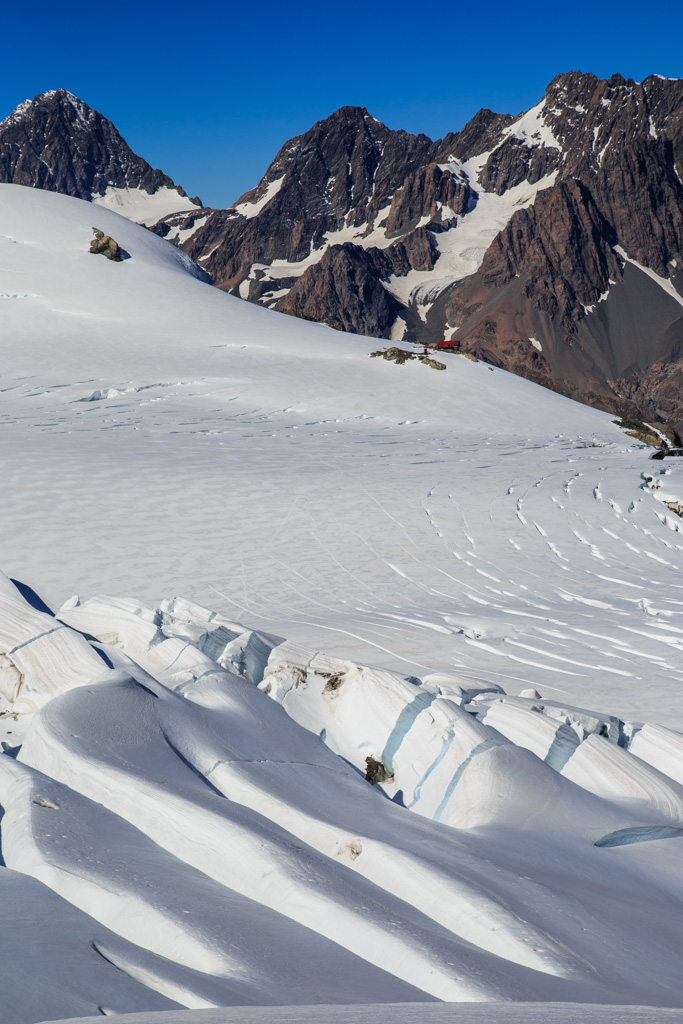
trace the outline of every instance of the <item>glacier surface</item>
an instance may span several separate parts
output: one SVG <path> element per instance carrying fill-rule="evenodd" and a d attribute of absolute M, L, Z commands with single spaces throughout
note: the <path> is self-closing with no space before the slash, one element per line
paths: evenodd
<path fill-rule="evenodd" d="M 535 1003 L 549 1021 L 680 1019 L 681 1004 L 683 745 L 681 538 L 682 467 L 674 460 L 656 463 L 608 417 L 496 369 L 452 355 L 445 372 L 369 359 L 369 341 L 276 314 L 215 291 L 182 252 L 114 212 L 51 193 L 0 185 L 1 462 L 0 553 L 0 806 L 4 889 L 1 1002 L 5 1024 L 147 1010 L 151 1021 L 215 1020 L 213 1007 L 234 1007 L 236 1024 L 256 1007 L 316 1007 L 317 1020 L 336 1021 L 334 1004 L 361 1004 L 343 1019 L 420 1020 L 443 1013 L 438 1000 L 467 1004 L 472 1020 L 536 1020 Z M 131 257 L 116 265 L 88 253 L 93 218 Z M 309 1010 L 282 1010 L 278 1020 L 308 1020 Z"/>

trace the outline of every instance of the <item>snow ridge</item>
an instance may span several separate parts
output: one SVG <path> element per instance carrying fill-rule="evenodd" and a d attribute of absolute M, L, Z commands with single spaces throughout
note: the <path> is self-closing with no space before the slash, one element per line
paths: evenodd
<path fill-rule="evenodd" d="M 3 850 L 7 866 L 32 875 L 110 931 L 179 966 L 175 998 L 188 1006 L 217 1005 L 216 993 L 235 1001 L 340 1001 L 351 992 L 362 1002 L 436 997 L 448 1001 L 562 997 L 568 981 L 574 998 L 676 999 L 677 977 L 674 936 L 681 926 L 667 915 L 657 879 L 642 871 L 640 903 L 657 911 L 659 935 L 627 934 L 634 910 L 620 912 L 616 895 L 627 882 L 605 850 L 626 844 L 646 845 L 682 835 L 683 788 L 676 778 L 683 737 L 665 728 L 637 728 L 618 719 L 539 698 L 508 697 L 500 686 L 467 686 L 443 676 L 406 677 L 324 656 L 178 598 L 152 609 L 129 600 L 105 598 L 69 603 L 54 618 L 30 608 L 5 577 L 0 588 L 3 657 L 22 674 L 13 708 L 26 732 L 17 758 L 0 756 Z M 595 910 L 593 894 L 566 891 L 566 873 L 589 871 L 616 903 L 609 914 Z M 82 652 L 83 676 L 68 675 L 74 660 L 70 645 Z M 567 928 L 577 909 L 591 939 Z M 541 886 L 533 880 L 542 863 L 557 866 Z M 523 879 L 509 856 L 515 846 L 525 859 Z M 192 984 L 181 972 L 201 971 L 208 981 Z M 262 958 L 264 929 L 271 936 L 268 958 Z M 53 697 L 55 678 L 63 678 L 62 696 Z M 498 874 L 482 871 L 482 852 Z M 95 637 L 102 660 L 82 636 Z M 62 837 L 57 848 L 51 840 L 55 823 Z M 631 974 L 646 958 L 647 973 Z M 619 936 L 619 960 L 611 952 Z"/>

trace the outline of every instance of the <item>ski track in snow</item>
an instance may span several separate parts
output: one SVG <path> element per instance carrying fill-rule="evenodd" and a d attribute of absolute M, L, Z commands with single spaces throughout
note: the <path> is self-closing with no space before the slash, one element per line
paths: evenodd
<path fill-rule="evenodd" d="M 102 208 L 97 221 L 132 254 L 121 266 L 87 254 L 92 208 L 65 197 L 0 185 L 1 212 L 0 295 L 31 298 L 0 304 L 3 336 L 11 339 L 0 372 L 3 500 L 0 506 L 0 566 L 59 611 L 60 621 L 30 608 L 7 580 L 0 578 L 0 805 L 6 898 L 3 1024 L 26 1024 L 56 1016 L 256 1003 L 552 1000 L 680 1005 L 680 832 L 683 815 L 683 542 L 680 518 L 666 505 L 683 501 L 683 464 L 652 461 L 602 414 L 455 355 L 444 373 L 368 359 L 369 342 L 268 312 L 212 290 L 160 239 Z M 368 756 L 384 766 L 385 778 L 373 789 L 364 779 Z M 548 1020 L 602 1019 L 568 1007 Z M 60 955 L 40 953 L 44 920 L 50 949 L 68 934 Z M 27 969 L 42 957 L 44 985 Z"/>
<path fill-rule="evenodd" d="M 554 438 L 540 448 L 530 440 L 514 448 L 499 439 L 430 434 L 421 424 L 405 426 L 341 417 L 328 422 L 244 405 L 239 385 L 203 380 L 142 385 L 132 380 L 97 389 L 100 381 L 48 384 L 0 379 L 5 399 L 0 425 L 19 455 L 4 471 L 9 495 L 2 513 L 6 538 L 20 537 L 30 565 L 34 558 L 48 598 L 68 596 L 59 582 L 65 568 L 45 550 L 44 518 L 56 523 L 83 571 L 80 588 L 91 593 L 105 574 L 109 592 L 155 598 L 181 589 L 212 607 L 224 593 L 242 614 L 257 615 L 266 628 L 291 634 L 338 655 L 397 668 L 409 661 L 445 670 L 454 667 L 474 679 L 500 678 L 506 666 L 523 685 L 542 688 L 546 679 L 576 700 L 602 704 L 624 715 L 683 725 L 683 591 L 678 572 L 683 544 L 679 521 L 643 483 L 639 473 L 649 465 L 620 447 L 589 449 L 569 438 Z M 123 533 L 116 528 L 132 505 L 149 530 Z M 563 653 L 547 632 L 549 626 L 563 632 L 568 650 Z M 679 494 L 677 463 L 664 479 Z M 166 556 L 161 566 L 151 536 L 160 538 Z M 463 631 L 475 632 L 486 644 L 475 649 Z M 356 639 L 334 633 L 340 620 Z M 174 473 L 195 484 L 178 490 Z M 238 544 L 232 541 L 235 516 L 240 519 Z M 599 637 L 586 635 L 599 615 Z M 182 539 L 188 530 L 196 537 L 190 550 Z M 196 531 L 204 521 L 212 526 L 199 538 Z M 100 401 L 82 400 L 103 391 Z M 192 486 L 202 501 L 191 501 Z"/>

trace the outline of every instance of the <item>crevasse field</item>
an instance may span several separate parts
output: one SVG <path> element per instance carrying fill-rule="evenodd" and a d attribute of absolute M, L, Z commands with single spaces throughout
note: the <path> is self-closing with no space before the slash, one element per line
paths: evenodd
<path fill-rule="evenodd" d="M 683 467 L 674 459 L 656 462 L 610 418 L 486 365 L 452 355 L 446 372 L 368 358 L 374 343 L 260 309 L 211 288 L 182 252 L 113 212 L 53 193 L 0 184 L 1 463 L 0 552 L 1 835 L 0 1016 L 4 1024 L 130 1013 L 140 1022 L 406 1024 L 428 1021 L 651 1024 L 682 1019 L 683 871 L 683 521 L 671 507 L 683 501 Z M 113 235 L 130 256 L 119 265 L 88 253 L 92 224 Z"/>

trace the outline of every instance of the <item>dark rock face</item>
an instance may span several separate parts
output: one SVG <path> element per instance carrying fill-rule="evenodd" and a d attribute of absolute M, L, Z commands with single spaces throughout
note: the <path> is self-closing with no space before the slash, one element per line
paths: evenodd
<path fill-rule="evenodd" d="M 349 227 L 359 227 L 371 222 L 409 175 L 427 162 L 432 144 L 426 136 L 390 130 L 373 118 L 364 108 L 344 107 L 316 125 L 308 132 L 283 145 L 259 186 L 242 196 L 232 210 L 216 211 L 183 248 L 197 261 L 210 254 L 204 265 L 219 287 L 235 292 L 254 263 L 269 264 L 276 259 L 297 263 L 322 246 L 325 235 Z M 250 210 L 268 195 L 272 196 L 255 217 Z"/>
<path fill-rule="evenodd" d="M 468 182 L 459 178 L 453 173 L 441 170 L 437 163 L 429 163 L 407 177 L 399 189 L 394 193 L 386 223 L 385 233 L 387 238 L 396 237 L 415 228 L 422 217 L 428 217 L 432 223 L 449 226 L 449 222 L 455 214 L 464 214 L 467 210 L 471 192 Z"/>
<path fill-rule="evenodd" d="M 418 227 L 384 250 L 374 250 L 379 253 L 383 253 L 390 263 L 392 273 L 398 277 L 405 276 L 411 269 L 422 271 L 432 270 L 440 255 L 433 232 L 428 227 Z"/>
<path fill-rule="evenodd" d="M 212 212 L 206 222 L 182 247 L 211 273 L 217 286 L 236 293 L 254 264 L 270 264 L 276 260 L 297 263 L 319 248 L 322 256 L 325 236 L 349 227 L 371 230 L 381 210 L 386 210 L 386 237 L 400 237 L 412 231 L 423 217 L 429 217 L 431 229 L 446 229 L 455 222 L 455 215 L 466 211 L 471 197 L 469 184 L 455 172 L 441 170 L 431 157 L 438 156 L 438 148 L 426 136 L 391 130 L 374 119 L 364 108 L 345 107 L 282 147 L 259 186 L 242 196 L 231 210 Z M 487 138 L 494 125 L 509 121 L 494 114 L 478 119 L 472 138 Z M 270 199 L 254 217 L 249 210 L 271 194 Z M 162 222 L 155 229 L 168 234 L 170 229 Z M 259 290 L 249 287 L 250 299 Z"/>
<path fill-rule="evenodd" d="M 683 80 L 668 81 L 652 75 L 639 84 L 618 75 L 602 81 L 593 76 L 572 73 L 555 78 L 546 91 L 549 124 L 563 148 L 562 176 L 579 178 L 591 191 L 599 208 L 628 254 L 662 276 L 670 276 L 669 261 L 683 251 Z"/>
<path fill-rule="evenodd" d="M 474 201 L 471 185 L 456 161 L 496 145 L 502 130 L 512 122 L 511 116 L 481 110 L 461 132 L 434 143 L 425 136 L 389 130 L 362 108 L 344 107 L 282 147 L 258 187 L 243 195 L 230 210 L 214 211 L 181 247 L 210 272 L 217 286 L 241 295 L 240 286 L 250 276 L 248 297 L 258 302 L 265 289 L 253 286 L 260 272 L 250 273 L 252 267 L 283 261 L 296 264 L 318 250 L 322 259 L 327 236 L 357 227 L 357 239 L 381 229 L 385 238 L 403 238 L 428 218 L 428 228 L 436 233 L 453 227 Z M 170 239 L 179 220 L 167 218 L 154 228 Z M 541 172 L 541 159 L 534 164 Z M 439 163 L 452 165 L 446 170 Z"/>
<path fill-rule="evenodd" d="M 532 184 L 537 182 L 550 173 L 558 168 L 561 158 L 561 150 L 540 146 L 529 147 L 524 141 L 510 136 L 497 148 L 492 152 L 485 165 L 480 176 L 480 183 L 486 191 L 491 191 L 501 195 L 510 188 L 514 187 L 525 180 Z"/>
<path fill-rule="evenodd" d="M 177 190 L 180 196 L 186 195 L 170 178 L 133 153 L 110 121 L 64 90 L 60 89 L 42 94 L 22 104 L 0 124 L 0 181 L 59 192 L 90 201 L 93 195 L 104 195 L 108 186 L 138 188 L 154 193 L 163 186 Z"/>
<path fill-rule="evenodd" d="M 208 208 L 203 208 L 197 199 L 198 209 L 192 212 L 182 211 L 170 214 L 163 218 L 150 228 L 161 237 L 166 238 L 170 241 L 175 241 L 181 231 L 185 232 L 198 229 L 207 217 L 215 211 Z"/>
<path fill-rule="evenodd" d="M 393 276 L 402 277 L 412 270 L 432 270 L 439 256 L 432 232 L 421 226 L 385 249 L 363 247 L 349 243 L 329 247 L 319 262 L 310 266 L 289 290 L 288 294 L 275 304 L 274 309 L 311 320 L 320 321 L 347 331 L 378 337 L 386 337 L 398 315 L 405 315 L 405 307 L 381 284 Z"/>
<path fill-rule="evenodd" d="M 609 288 L 610 279 L 616 280 L 621 277 L 621 263 L 609 243 L 614 241 L 610 227 L 598 210 L 589 191 L 579 181 L 571 180 L 540 192 L 534 205 L 514 214 L 507 226 L 495 238 L 488 250 L 476 278 L 489 291 L 502 288 L 516 277 L 523 278 L 523 296 L 537 309 L 559 324 L 566 334 L 575 334 L 577 321 L 586 315 L 581 307 L 595 304 Z M 458 320 L 461 292 L 455 292 L 449 310 L 452 323 Z"/>
<path fill-rule="evenodd" d="M 683 282 L 676 276 L 683 251 L 683 82 L 649 78 L 639 84 L 616 76 L 603 82 L 590 75 L 574 73 L 557 77 L 546 90 L 544 121 L 557 145 L 546 150 L 545 165 L 557 167 L 558 184 L 538 193 L 533 205 L 517 212 L 492 242 L 478 272 L 454 287 L 447 302 L 447 319 L 471 351 L 566 394 L 625 415 L 668 422 L 679 431 L 683 422 L 683 308 L 663 288 L 669 278 L 680 294 Z M 520 154 L 518 140 L 509 137 L 489 156 L 479 181 L 499 194 L 523 180 L 534 182 L 543 149 L 532 145 Z M 663 285 L 654 284 L 621 257 L 621 252 L 659 276 Z M 534 337 L 543 354 L 528 344 Z"/>
<path fill-rule="evenodd" d="M 387 292 L 378 279 L 381 273 L 390 274 L 391 263 L 379 250 L 367 249 L 349 243 L 330 247 L 319 262 L 310 267 L 275 307 L 279 311 L 328 324 L 342 330 L 382 337 L 391 327 L 400 308 L 399 303 Z"/>
<path fill-rule="evenodd" d="M 497 114 L 484 107 L 476 114 L 460 132 L 448 134 L 434 146 L 433 159 L 439 163 L 446 162 L 452 155 L 458 160 L 465 160 L 487 152 L 499 144 L 502 132 L 514 119 L 510 114 Z"/>

